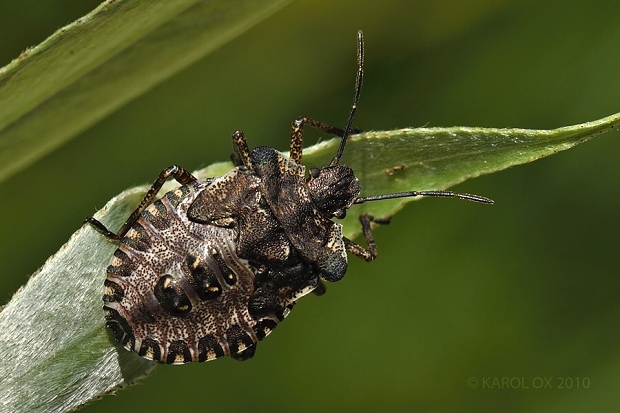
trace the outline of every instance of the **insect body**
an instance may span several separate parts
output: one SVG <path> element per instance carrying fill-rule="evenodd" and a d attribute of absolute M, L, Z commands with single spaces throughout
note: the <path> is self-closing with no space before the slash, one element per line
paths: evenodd
<path fill-rule="evenodd" d="M 289 157 L 269 147 L 259 146 L 250 152 L 242 131 L 234 132 L 233 139 L 235 168 L 222 177 L 199 180 L 179 166 L 171 166 L 163 171 L 122 227 L 115 234 L 94 218 L 86 220 L 108 238 L 120 243 L 108 268 L 103 299 L 106 324 L 124 347 L 149 359 L 174 364 L 210 360 L 227 355 L 242 361 L 252 357 L 257 344 L 283 320 L 299 298 L 311 292 L 319 295 L 326 291 L 322 281 L 339 281 L 347 271 L 347 252 L 369 261 L 373 260 L 377 254 L 370 223 L 384 224 L 390 221 L 363 214 L 360 221 L 367 248 L 357 244 L 343 236 L 341 226 L 333 218 L 342 218 L 353 204 L 390 198 L 424 196 L 453 197 L 486 203 L 493 201 L 479 196 L 442 191 L 416 191 L 360 197 L 360 183 L 349 166 L 339 164 L 355 113 L 363 78 L 363 36 L 358 32 L 358 70 L 353 107 L 344 130 L 304 117 L 293 122 Z M 305 125 L 341 137 L 339 150 L 329 165 L 319 169 L 310 169 L 308 178 L 302 162 L 303 130 Z M 155 195 L 170 176 L 182 185 L 157 200 Z"/>

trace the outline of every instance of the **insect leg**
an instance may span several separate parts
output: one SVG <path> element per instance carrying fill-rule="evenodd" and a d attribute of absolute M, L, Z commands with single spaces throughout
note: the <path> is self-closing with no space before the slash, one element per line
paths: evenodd
<path fill-rule="evenodd" d="M 302 164 L 303 134 L 303 127 L 308 126 L 329 134 L 343 138 L 345 132 L 344 130 L 306 117 L 298 117 L 292 124 L 290 151 L 290 158 L 298 164 Z"/>
<path fill-rule="evenodd" d="M 326 287 L 322 280 L 319 280 L 319 282 L 317 286 L 312 292 L 314 294 L 318 296 L 319 296 L 323 295 L 326 291 Z"/>
<path fill-rule="evenodd" d="M 303 134 L 303 126 L 306 125 L 327 133 L 342 138 L 338 152 L 330 164 L 330 166 L 337 165 L 341 156 L 349 134 L 359 133 L 358 129 L 352 128 L 352 123 L 356 112 L 362 85 L 363 77 L 364 44 L 362 31 L 358 31 L 358 41 L 357 58 L 358 68 L 355 86 L 355 91 L 353 103 L 348 119 L 346 129 L 341 129 L 315 120 L 310 118 L 302 117 L 298 118 L 293 122 L 292 127 L 290 150 L 290 158 L 298 164 L 302 164 Z"/>
<path fill-rule="evenodd" d="M 368 246 L 367 249 L 345 237 L 343 238 L 345 245 L 347 251 L 360 258 L 368 262 L 369 262 L 375 259 L 377 255 L 377 249 L 371 228 L 371 222 L 379 224 L 387 224 L 390 222 L 390 218 L 384 219 L 377 219 L 368 214 L 364 214 L 359 217 L 362 228 L 362 232 Z"/>
<path fill-rule="evenodd" d="M 93 217 L 88 217 L 84 222 L 92 225 L 102 234 L 107 238 L 113 240 L 121 240 L 131 227 L 137 220 L 146 207 L 151 204 L 156 197 L 159 191 L 168 178 L 172 177 L 182 185 L 186 185 L 197 180 L 192 174 L 185 169 L 177 165 L 172 165 L 162 171 L 158 177 L 154 182 L 136 209 L 132 213 L 120 229 L 115 233 L 111 231 L 100 222 Z"/>
<path fill-rule="evenodd" d="M 235 166 L 244 166 L 251 167 L 250 153 L 244 133 L 241 131 L 236 131 L 232 134 L 233 146 L 234 152 L 232 156 L 232 160 Z"/>

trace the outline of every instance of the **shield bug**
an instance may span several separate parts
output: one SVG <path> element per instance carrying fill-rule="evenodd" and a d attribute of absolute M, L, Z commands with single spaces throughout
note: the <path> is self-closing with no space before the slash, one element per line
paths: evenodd
<path fill-rule="evenodd" d="M 491 200 L 480 196 L 443 191 L 413 191 L 361 197 L 359 181 L 351 168 L 340 163 L 357 107 L 363 79 L 363 38 L 361 30 L 358 34 L 357 67 L 354 101 L 344 130 L 302 116 L 292 123 L 290 153 L 288 157 L 272 148 L 260 146 L 250 151 L 243 133 L 238 131 L 232 134 L 235 169 L 220 177 L 199 180 L 182 167 L 174 165 L 162 171 L 137 207 L 118 231 L 114 233 L 92 217 L 85 220 L 109 239 L 119 243 L 107 271 L 103 300 L 106 323 L 122 346 L 149 359 L 174 364 L 210 360 L 227 355 L 239 360 L 245 360 L 253 356 L 257 344 L 283 320 L 299 298 L 311 292 L 319 295 L 326 291 L 322 281 L 334 282 L 340 280 L 347 270 L 347 252 L 371 262 L 378 254 L 371 230 L 371 223 L 386 224 L 390 218 L 378 218 L 365 214 L 359 217 L 367 248 L 343 236 L 341 225 L 332 219 L 342 219 L 353 204 L 402 197 L 451 197 L 491 204 Z M 339 149 L 330 164 L 320 169 L 311 168 L 307 176 L 302 161 L 304 125 L 341 137 Z M 157 199 L 157 193 L 170 176 L 182 186 Z"/>

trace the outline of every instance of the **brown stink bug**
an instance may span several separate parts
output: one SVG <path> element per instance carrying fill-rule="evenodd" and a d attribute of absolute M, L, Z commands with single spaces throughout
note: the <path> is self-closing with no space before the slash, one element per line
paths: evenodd
<path fill-rule="evenodd" d="M 371 262 L 377 254 L 370 223 L 386 224 L 389 220 L 361 214 L 360 221 L 367 248 L 343 237 L 342 226 L 332 219 L 342 219 L 353 204 L 402 197 L 452 197 L 484 203 L 493 202 L 480 196 L 443 191 L 415 191 L 360 197 L 360 184 L 351 168 L 339 163 L 352 127 L 362 85 L 363 71 L 363 38 L 361 30 L 358 34 L 358 67 L 353 104 L 345 130 L 304 117 L 299 118 L 292 123 L 290 153 L 288 157 L 272 148 L 261 145 L 250 152 L 243 133 L 237 130 L 233 135 L 235 169 L 220 177 L 199 180 L 182 167 L 175 165 L 163 170 L 136 209 L 117 232 L 112 232 L 92 217 L 86 220 L 109 239 L 120 244 L 107 270 L 103 308 L 107 325 L 124 347 L 149 359 L 174 364 L 210 360 L 227 355 L 243 361 L 253 356 L 257 344 L 281 322 L 299 298 L 311 292 L 319 295 L 326 291 L 322 281 L 336 282 L 343 277 L 347 269 L 347 252 Z M 329 165 L 319 169 L 311 168 L 307 177 L 302 162 L 303 129 L 306 125 L 341 138 L 339 149 Z M 156 200 L 157 193 L 170 176 L 182 185 Z"/>

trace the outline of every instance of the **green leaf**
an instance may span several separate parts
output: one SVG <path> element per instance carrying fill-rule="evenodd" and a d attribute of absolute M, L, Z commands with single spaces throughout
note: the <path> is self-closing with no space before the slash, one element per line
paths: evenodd
<path fill-rule="evenodd" d="M 0 70 L 0 182 L 65 142 L 126 103 L 248 29 L 254 24 L 286 5 L 291 0 L 232 1 L 208 2 L 196 0 L 141 1 L 135 0 L 107 0 L 91 13 L 60 29 L 39 45 L 22 53 L 18 58 Z"/>
<path fill-rule="evenodd" d="M 406 129 L 382 132 L 371 132 L 356 136 L 347 144 L 343 162 L 353 168 L 363 185 L 362 195 L 374 195 L 401 191 L 445 189 L 471 178 L 535 160 L 568 149 L 593 137 L 617 127 L 620 122 L 620 112 L 592 122 L 550 130 L 498 129 L 471 127 L 427 128 Z M 381 218 L 391 216 L 412 198 L 372 202 L 352 207 L 345 220 L 345 235 L 351 237 L 357 235 L 360 229 L 356 221 L 362 210 Z M 310 166 L 326 165 L 336 151 L 338 141 L 332 140 L 308 149 L 305 163 Z"/>
<path fill-rule="evenodd" d="M 0 391 L 0 404 L 6 411 L 19 412 L 69 410 L 133 381 L 149 372 L 154 364 L 120 348 L 105 329 L 101 309 L 102 279 L 115 246 L 90 227 L 84 226 L 74 234 L 66 245 L 45 264 L 13 298 L 0 315 L 0 375 L 3 385 Z M 342 162 L 353 167 L 362 184 L 364 194 L 378 194 L 408 190 L 444 189 L 470 178 L 534 160 L 569 148 L 616 127 L 620 122 L 619 113 L 597 121 L 553 130 L 496 129 L 454 127 L 406 129 L 384 132 L 369 132 L 354 136 L 349 141 Z M 94 216 L 113 229 L 118 228 L 139 202 L 148 187 L 142 186 L 125 191 L 111 201 Z M 304 153 L 305 166 L 325 166 L 336 152 L 338 140 L 330 140 L 307 149 Z M 377 216 L 390 216 L 411 198 L 367 203 L 358 207 Z M 223 174 L 233 166 L 229 163 L 219 163 L 197 172 L 197 176 L 204 178 Z M 346 235 L 350 237 L 359 232 L 359 224 L 355 221 L 360 211 L 353 208 L 344 224 Z M 169 181 L 163 190 L 169 190 L 177 185 Z"/>

